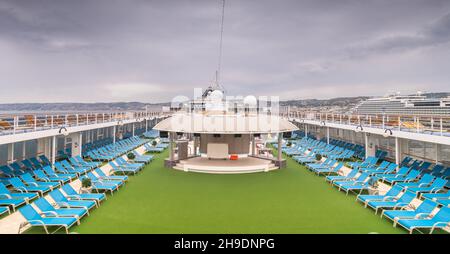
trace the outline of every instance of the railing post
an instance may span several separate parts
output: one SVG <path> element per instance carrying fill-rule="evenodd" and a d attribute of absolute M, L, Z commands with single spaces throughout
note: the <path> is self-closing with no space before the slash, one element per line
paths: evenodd
<path fill-rule="evenodd" d="M 440 121 L 440 135 L 443 136 L 443 121 L 441 116 Z"/>
<path fill-rule="evenodd" d="M 419 117 L 417 117 L 416 130 L 417 134 L 418 133 L 420 132 L 419 127 L 420 121 Z"/>
<path fill-rule="evenodd" d="M 54 125 L 54 115 L 52 115 L 51 118 L 51 129 L 53 129 Z"/>
<path fill-rule="evenodd" d="M 398 130 L 401 130 L 401 118 L 402 117 L 398 116 Z"/>
<path fill-rule="evenodd" d="M 37 117 L 38 116 L 34 115 L 34 131 L 38 130 L 37 129 Z"/>
<path fill-rule="evenodd" d="M 76 114 L 76 126 L 80 125 L 79 124 L 79 116 L 80 115 Z"/>

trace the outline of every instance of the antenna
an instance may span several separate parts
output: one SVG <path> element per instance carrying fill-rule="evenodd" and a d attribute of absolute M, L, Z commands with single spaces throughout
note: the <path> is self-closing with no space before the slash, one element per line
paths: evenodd
<path fill-rule="evenodd" d="M 215 86 L 218 88 L 224 88 L 219 85 L 219 81 L 221 69 L 222 54 L 223 42 L 223 37 L 224 23 L 225 5 L 225 0 L 222 0 L 222 8 L 221 27 L 220 33 L 219 50 L 218 65 L 217 67 L 215 79 Z"/>

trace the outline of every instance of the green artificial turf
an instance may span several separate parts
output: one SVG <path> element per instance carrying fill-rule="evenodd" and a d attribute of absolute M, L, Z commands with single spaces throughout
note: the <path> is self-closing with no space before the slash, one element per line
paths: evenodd
<path fill-rule="evenodd" d="M 168 155 L 167 151 L 156 155 L 156 159 L 151 163 L 138 175 L 130 178 L 129 182 L 118 192 L 108 198 L 99 208 L 92 211 L 90 216 L 82 219 L 81 225 L 72 228 L 70 232 L 85 233 L 363 233 L 406 233 L 401 228 L 392 228 L 392 222 L 378 216 L 371 210 L 356 202 L 354 194 L 347 196 L 325 182 L 323 177 L 318 177 L 289 158 L 287 168 L 266 173 L 260 173 L 233 175 L 220 175 L 185 172 L 163 168 L 163 159 Z"/>

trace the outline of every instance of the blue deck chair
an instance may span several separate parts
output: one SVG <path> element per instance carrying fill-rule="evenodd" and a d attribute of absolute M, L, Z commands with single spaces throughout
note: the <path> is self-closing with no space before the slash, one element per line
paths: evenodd
<path fill-rule="evenodd" d="M 438 206 L 437 203 L 430 200 L 426 199 L 416 208 L 412 210 L 383 210 L 382 215 L 383 217 L 383 215 L 393 221 L 395 227 L 399 219 L 411 219 L 420 218 L 424 216 L 427 216 Z"/>
<path fill-rule="evenodd" d="M 358 191 L 359 195 L 363 190 L 367 190 L 370 188 L 372 179 L 368 173 L 362 173 L 355 181 L 345 182 L 343 182 L 338 185 L 339 189 L 345 191 L 347 196 L 350 191 L 354 192 Z"/>
<path fill-rule="evenodd" d="M 56 203 L 57 205 L 61 207 L 74 208 L 85 208 L 89 210 L 96 206 L 97 205 L 95 201 L 87 200 L 73 200 L 63 195 L 63 193 L 58 189 L 51 191 L 49 194 Z"/>
<path fill-rule="evenodd" d="M 421 196 L 424 198 L 429 199 L 435 201 L 439 200 L 440 199 L 449 199 L 450 197 L 450 190 L 449 192 L 443 193 L 425 193 Z"/>
<path fill-rule="evenodd" d="M 128 176 L 126 175 L 106 175 L 103 171 L 102 169 L 98 168 L 93 171 L 96 173 L 100 179 L 105 180 L 113 180 L 126 181 L 128 180 Z"/>
<path fill-rule="evenodd" d="M 80 169 L 68 168 L 64 167 L 60 162 L 55 162 L 54 166 L 58 172 L 66 174 L 77 174 L 75 175 L 79 176 L 85 173 L 85 171 Z"/>
<path fill-rule="evenodd" d="M 60 183 L 58 182 L 43 182 L 35 180 L 29 173 L 26 173 L 20 176 L 20 177 L 27 185 L 36 186 L 48 187 L 52 190 L 60 186 Z"/>
<path fill-rule="evenodd" d="M 351 180 L 355 178 L 359 171 L 357 170 L 359 169 L 353 169 L 346 175 L 338 175 L 328 176 L 324 179 L 327 181 L 331 183 L 332 184 L 336 181 L 338 181 Z"/>
<path fill-rule="evenodd" d="M 369 201 L 382 201 L 394 198 L 396 197 L 402 192 L 403 188 L 397 185 L 395 185 L 389 189 L 384 195 L 375 195 L 377 194 L 369 195 L 361 195 L 361 194 L 357 196 L 357 200 L 363 203 L 366 208 Z"/>
<path fill-rule="evenodd" d="M 19 164 L 18 162 L 14 162 L 9 165 L 10 167 L 11 168 L 12 168 L 15 173 L 18 174 L 24 173 L 30 171 L 30 170 L 23 169 Z"/>
<path fill-rule="evenodd" d="M 408 230 L 410 234 L 412 234 L 414 230 L 423 229 L 430 229 L 430 235 L 437 228 L 444 228 L 449 225 L 450 221 L 450 208 L 446 207 L 442 207 L 432 218 L 422 219 L 402 219 L 398 221 L 398 225 L 400 225 Z"/>
<path fill-rule="evenodd" d="M 443 171 L 445 167 L 444 166 L 440 164 L 436 164 L 432 169 L 427 170 L 423 170 L 422 173 L 423 174 L 428 173 L 430 174 L 438 177 L 442 175 L 442 171 Z"/>
<path fill-rule="evenodd" d="M 120 166 L 115 163 L 114 161 L 110 161 L 109 164 L 112 168 L 112 171 L 114 174 L 119 173 L 123 174 L 132 173 L 134 175 L 138 173 L 139 171 L 139 169 L 135 168 L 129 168 L 124 166 Z"/>
<path fill-rule="evenodd" d="M 401 167 L 396 173 L 390 174 L 384 174 L 376 176 L 379 177 L 377 178 L 384 182 L 384 179 L 389 178 L 395 177 L 406 176 L 408 173 L 410 169 L 410 168 L 405 167 Z"/>
<path fill-rule="evenodd" d="M 2 174 L 8 177 L 12 177 L 16 176 L 16 172 L 13 171 L 10 167 L 6 165 L 2 165 L 1 167 L 0 165 L 0 170 Z M 22 173 L 23 172 L 19 173 L 22 174 Z"/>
<path fill-rule="evenodd" d="M 413 192 L 406 191 L 397 199 L 396 197 L 392 198 L 387 198 L 386 200 L 380 201 L 369 201 L 367 205 L 372 208 L 375 209 L 375 214 L 377 214 L 379 209 L 383 209 L 388 208 L 395 209 L 400 208 L 407 207 L 415 197 L 416 196 Z"/>
<path fill-rule="evenodd" d="M 80 223 L 80 219 L 87 214 L 89 216 L 89 212 L 87 208 L 56 208 L 49 203 L 47 199 L 43 198 L 40 198 L 33 203 L 38 207 L 42 214 L 43 214 L 47 217 L 75 217 L 79 226 Z"/>
<path fill-rule="evenodd" d="M 101 193 L 99 192 L 102 191 L 110 192 L 111 195 L 113 195 L 113 192 L 117 190 L 119 190 L 119 186 L 116 184 L 106 183 L 108 182 L 102 181 L 95 181 L 92 179 L 91 178 L 92 183 L 92 187 L 97 193 Z"/>
<path fill-rule="evenodd" d="M 44 164 L 45 165 L 50 165 L 52 164 L 48 158 L 44 155 L 40 155 L 39 158 Z"/>
<path fill-rule="evenodd" d="M 450 199 L 440 199 L 436 200 L 436 202 L 445 207 L 446 205 L 446 207 L 450 207 Z"/>
<path fill-rule="evenodd" d="M 38 197 L 38 194 L 36 193 L 24 193 L 20 192 L 16 193 L 12 192 L 7 188 L 6 188 L 4 184 L 0 183 L 0 197 L 6 196 L 7 197 L 12 198 L 25 199 L 26 203 L 30 203 L 28 202 L 33 199 Z"/>
<path fill-rule="evenodd" d="M 35 170 L 34 172 L 36 177 L 40 180 L 48 182 L 59 182 L 61 185 L 71 180 L 71 178 L 69 177 L 53 176 L 49 176 L 45 174 L 43 170 Z"/>
<path fill-rule="evenodd" d="M 151 155 L 141 155 L 136 151 L 134 149 L 133 154 L 135 155 L 135 159 L 132 160 L 138 162 L 142 163 L 146 163 L 147 164 L 153 160 L 153 156 Z"/>
<path fill-rule="evenodd" d="M 64 217 L 51 218 L 43 217 L 30 205 L 27 205 L 19 209 L 20 213 L 24 216 L 28 224 L 32 226 L 37 226 L 44 227 L 45 232 L 49 235 L 48 227 L 53 226 L 57 226 L 59 230 L 59 228 L 64 228 L 67 234 L 69 229 L 73 225 L 78 221 L 74 217 L 70 218 Z M 22 223 L 19 229 L 19 233 L 21 233 L 21 229 L 27 225 Z"/>
<path fill-rule="evenodd" d="M 401 167 L 406 166 L 411 162 L 412 158 L 407 156 L 408 157 L 403 158 L 403 159 L 399 166 Z"/>
<path fill-rule="evenodd" d="M 53 170 L 54 169 L 49 166 L 44 166 L 46 167 L 42 168 L 48 176 L 53 177 L 61 177 L 70 178 L 71 180 L 77 177 L 77 174 L 73 173 L 58 173 Z"/>
<path fill-rule="evenodd" d="M 383 178 L 385 182 L 387 182 L 391 184 L 394 184 L 398 182 L 410 182 L 415 180 L 420 175 L 420 171 L 418 170 L 411 170 L 407 175 L 394 177 L 389 177 Z"/>
<path fill-rule="evenodd" d="M 420 181 L 415 182 L 401 183 L 397 183 L 397 185 L 407 189 L 413 187 L 422 187 L 431 185 L 432 181 L 433 183 L 434 178 L 433 176 L 429 174 L 425 174 L 418 180 Z"/>
<path fill-rule="evenodd" d="M 372 167 L 360 168 L 360 171 L 364 172 L 369 171 L 384 171 L 391 163 L 387 161 L 383 161 L 383 163 L 382 161 L 378 167 Z"/>
<path fill-rule="evenodd" d="M 14 189 L 20 192 L 27 192 L 25 193 L 32 192 L 37 193 L 41 196 L 43 196 L 44 193 L 50 190 L 50 187 L 46 186 L 37 186 L 33 185 L 29 186 L 25 185 L 18 177 L 15 177 L 10 179 L 10 182 L 13 188 Z"/>
<path fill-rule="evenodd" d="M 334 168 L 332 167 L 321 169 L 315 169 L 314 172 L 318 175 L 325 174 L 323 175 L 338 174 L 344 165 L 343 163 L 338 163 Z"/>
<path fill-rule="evenodd" d="M 130 168 L 134 168 L 141 169 L 146 165 L 143 163 L 131 163 L 127 161 L 121 157 L 118 157 L 115 162 L 121 166 L 123 165 L 124 166 Z"/>
<path fill-rule="evenodd" d="M 84 168 L 93 169 L 94 167 L 92 165 L 88 164 L 84 164 L 74 159 L 76 158 L 72 157 L 71 157 L 67 160 L 69 160 L 70 164 L 74 166 L 75 167 L 80 168 Z"/>
<path fill-rule="evenodd" d="M 35 166 L 27 159 L 22 160 L 21 162 L 25 167 L 26 169 L 33 170 L 35 169 Z"/>
<path fill-rule="evenodd" d="M 15 211 L 16 207 L 17 207 L 24 204 L 28 202 L 28 199 L 24 198 L 17 197 L 13 197 L 7 194 L 0 194 L 0 205 L 3 206 L 7 206 L 11 207 L 13 212 Z"/>
<path fill-rule="evenodd" d="M 29 159 L 32 164 L 34 165 L 35 169 L 41 168 L 45 166 L 43 163 L 39 162 L 37 158 L 35 157 L 33 157 Z"/>
<path fill-rule="evenodd" d="M 95 182 L 99 182 L 103 184 L 107 184 L 116 185 L 119 187 L 123 185 L 124 183 L 124 181 L 122 180 L 113 180 L 103 179 L 99 177 L 98 177 L 91 172 L 90 171 L 87 175 L 91 180 L 91 181 Z"/>
<path fill-rule="evenodd" d="M 421 193 L 433 193 L 437 192 L 442 191 L 447 183 L 447 180 L 440 178 L 435 179 L 432 184 L 428 186 L 420 187 L 411 187 L 407 189 L 408 191 L 416 194 Z"/>
<path fill-rule="evenodd" d="M 102 166 L 100 165 L 103 164 L 99 162 L 89 161 L 84 160 L 80 155 L 78 155 L 72 158 L 76 159 L 75 160 L 82 164 L 90 165 L 91 166 L 95 168 L 96 167 Z"/>
<path fill-rule="evenodd" d="M 71 171 L 78 172 L 81 174 L 83 174 L 89 171 L 90 169 L 90 167 L 76 167 L 70 164 L 67 160 L 64 160 L 60 162 L 63 167 L 64 167 L 71 172 Z"/>
<path fill-rule="evenodd" d="M 72 199 L 87 200 L 91 200 L 96 202 L 98 207 L 100 204 L 100 202 L 108 198 L 106 196 L 104 193 L 79 193 L 69 184 L 67 184 L 62 186 L 62 190 L 66 193 L 67 198 Z"/>
<path fill-rule="evenodd" d="M 10 208 L 7 206 L 2 206 L 4 207 L 0 207 L 0 215 L 2 215 L 7 212 L 9 214 L 11 213 Z"/>

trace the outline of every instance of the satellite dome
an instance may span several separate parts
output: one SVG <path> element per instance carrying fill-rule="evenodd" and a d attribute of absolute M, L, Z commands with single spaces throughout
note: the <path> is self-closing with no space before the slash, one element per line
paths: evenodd
<path fill-rule="evenodd" d="M 223 99 L 223 92 L 219 90 L 215 90 L 211 92 L 209 96 L 212 99 L 210 100 L 218 101 Z"/>

